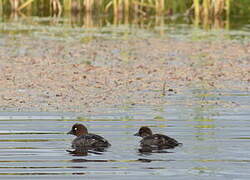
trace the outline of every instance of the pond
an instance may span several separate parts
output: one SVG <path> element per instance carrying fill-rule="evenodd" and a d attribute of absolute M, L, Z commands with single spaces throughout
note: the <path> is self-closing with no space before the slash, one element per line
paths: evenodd
<path fill-rule="evenodd" d="M 194 91 L 184 96 L 176 95 L 171 97 L 173 104 L 160 107 L 142 106 L 124 109 L 111 108 L 107 109 L 99 109 L 99 113 L 86 116 L 74 113 L 20 113 L 4 112 L 0 113 L 1 122 L 0 133 L 1 148 L 0 153 L 1 158 L 0 173 L 1 178 L 13 177 L 18 178 L 58 178 L 62 179 L 72 177 L 77 178 L 86 177 L 96 179 L 102 178 L 137 179 L 163 179 L 167 177 L 181 179 L 231 179 L 238 178 L 247 180 L 250 176 L 249 168 L 250 158 L 249 151 L 250 111 L 249 113 L 250 99 L 250 92 L 209 92 L 210 95 L 199 98 L 201 91 Z M 108 139 L 112 145 L 107 151 L 100 154 L 89 153 L 88 156 L 73 156 L 65 151 L 70 148 L 72 136 L 65 134 L 76 121 L 85 124 L 90 131 L 101 135 Z M 139 127 L 144 125 L 152 127 L 153 131 L 166 134 L 182 142 L 183 146 L 160 153 L 142 154 L 138 152 L 140 138 L 133 136 Z M 224 102 L 223 105 L 212 105 L 206 102 L 214 100 Z"/>
<path fill-rule="evenodd" d="M 29 84 L 28 89 L 22 78 L 28 78 L 36 82 L 40 80 L 33 71 L 37 67 L 42 67 L 41 73 L 46 71 L 49 65 L 58 63 L 67 77 L 68 64 L 83 62 L 89 65 L 106 67 L 120 65 L 116 56 L 119 52 L 123 57 L 125 66 L 131 64 L 130 57 L 137 53 L 135 46 L 123 52 L 116 47 L 117 42 L 129 39 L 143 39 L 143 45 L 149 37 L 163 42 L 162 38 L 172 38 L 170 43 L 186 41 L 206 41 L 200 48 L 205 49 L 211 41 L 219 42 L 221 37 L 228 41 L 223 41 L 222 46 L 231 42 L 245 47 L 245 54 L 249 53 L 250 23 L 249 18 L 241 18 L 233 17 L 230 21 L 221 19 L 207 24 L 202 22 L 195 24 L 195 20 L 189 17 L 176 15 L 168 17 L 135 18 L 128 21 L 124 19 L 110 19 L 110 17 L 97 17 L 68 14 L 53 17 L 45 16 L 25 16 L 14 14 L 2 16 L 0 24 L 0 68 L 9 70 L 6 77 L 9 81 L 15 73 L 17 78 L 5 84 L 1 82 L 0 93 L 2 100 L 0 104 L 0 178 L 26 179 L 30 178 L 61 179 L 77 178 L 100 179 L 164 179 L 168 178 L 173 179 L 250 179 L 250 155 L 250 105 L 249 78 L 242 83 L 228 79 L 230 85 L 235 85 L 233 89 L 221 88 L 200 88 L 205 84 L 195 87 L 200 82 L 195 81 L 192 88 L 182 85 L 184 92 L 171 93 L 162 98 L 168 103 L 155 104 L 130 102 L 126 104 L 119 104 L 115 106 L 106 106 L 106 101 L 100 106 L 96 107 L 94 111 L 84 112 L 73 112 L 74 108 L 69 110 L 65 98 L 57 102 L 57 106 L 53 104 L 57 98 L 61 98 L 65 92 L 58 94 L 54 91 L 57 87 L 51 86 L 55 81 L 47 87 L 42 86 L 36 91 L 36 84 Z M 86 156 L 75 156 L 65 151 L 70 149 L 73 136 L 66 134 L 75 122 L 86 124 L 90 132 L 104 136 L 113 145 L 101 154 L 90 153 Z M 150 126 L 154 132 L 170 135 L 184 145 L 158 153 L 142 153 L 138 151 L 140 138 L 132 136 L 142 126 Z M 203 72 L 206 62 L 202 58 L 209 55 L 203 52 L 194 55 L 188 58 L 177 50 L 170 53 L 163 54 L 159 61 L 163 57 L 169 60 L 167 66 L 188 64 L 191 59 L 197 58 L 191 66 Z M 90 56 L 83 56 L 89 52 L 83 50 L 88 43 L 96 40 L 96 44 L 107 39 L 113 39 L 112 49 L 104 50 L 111 53 L 114 62 L 109 59 L 102 58 L 102 54 L 96 57 L 97 62 L 90 62 Z M 11 94 L 17 97 L 26 92 L 31 93 L 16 103 Z M 246 62 L 250 54 L 240 57 L 235 57 L 235 62 Z M 139 90 L 149 92 L 149 96 L 162 90 L 156 89 Z M 69 98 L 77 98 L 82 95 L 71 89 L 68 94 L 77 94 Z M 242 63 L 237 69 L 243 68 L 245 73 L 250 64 Z M 48 107 L 47 99 L 51 100 L 52 108 L 39 109 L 40 105 Z M 222 47 L 213 53 L 225 55 Z M 50 63 L 46 61 L 55 57 L 59 58 Z M 227 62 L 226 55 L 218 61 Z M 110 47 L 107 43 L 95 47 Z M 0 80 L 4 79 L 5 73 L 0 73 Z M 72 103 L 68 106 L 83 108 Z M 101 92 L 90 89 L 91 94 Z M 145 61 L 137 66 L 142 69 Z M 35 62 L 38 57 L 42 57 L 40 62 Z M 140 81 L 143 72 L 136 78 Z M 50 73 L 57 67 L 51 66 Z M 172 81 L 172 87 L 179 83 Z M 170 61 L 178 56 L 178 61 Z M 12 73 L 9 69 L 17 68 Z M 210 76 L 203 81 L 210 81 Z M 140 52 L 139 56 L 147 51 Z M 148 97 L 149 103 L 152 97 Z M 11 100 L 9 104 L 4 103 Z M 26 100 L 28 105 L 24 106 Z M 28 104 L 30 99 L 32 103 Z M 10 95 L 6 96 L 9 91 Z"/>

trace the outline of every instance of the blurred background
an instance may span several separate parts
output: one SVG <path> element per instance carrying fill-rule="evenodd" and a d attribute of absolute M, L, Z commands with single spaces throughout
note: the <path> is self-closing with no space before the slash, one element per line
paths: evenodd
<path fill-rule="evenodd" d="M 29 18 L 28 24 L 49 25 L 62 24 L 68 26 L 74 26 L 91 28 L 92 27 L 103 27 L 111 24 L 118 25 L 126 25 L 130 24 L 145 28 L 151 28 L 155 26 L 163 26 L 170 23 L 185 24 L 191 24 L 205 29 L 222 28 L 228 29 L 233 28 L 240 28 L 241 24 L 249 23 L 250 0 L 247 0 L 193 0 L 113 0 L 0 0 L 0 22 L 20 21 Z M 39 21 L 37 18 L 30 19 L 29 17 L 37 17 L 41 18 L 50 17 L 55 17 L 52 19 L 44 19 Z"/>

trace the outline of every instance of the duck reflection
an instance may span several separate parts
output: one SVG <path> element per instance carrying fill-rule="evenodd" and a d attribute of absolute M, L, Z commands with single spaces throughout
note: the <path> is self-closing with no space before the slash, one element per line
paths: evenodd
<path fill-rule="evenodd" d="M 77 148 L 79 149 L 70 150 L 66 150 L 68 153 L 73 155 L 74 156 L 88 156 L 86 155 L 91 154 L 102 155 L 105 150 L 104 148 Z"/>
<path fill-rule="evenodd" d="M 162 147 L 158 147 L 146 146 L 140 146 L 142 147 L 138 148 L 138 151 L 140 154 L 149 155 L 153 153 L 172 153 L 174 152 L 167 151 L 166 148 Z"/>
<path fill-rule="evenodd" d="M 75 156 L 87 156 L 88 154 L 88 150 L 86 149 L 82 149 L 80 150 L 65 150 L 70 154 L 71 154 Z"/>

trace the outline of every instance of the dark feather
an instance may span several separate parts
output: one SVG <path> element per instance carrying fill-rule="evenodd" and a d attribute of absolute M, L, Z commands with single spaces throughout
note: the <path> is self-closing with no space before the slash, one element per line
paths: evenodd
<path fill-rule="evenodd" d="M 106 147 L 110 146 L 109 142 L 107 140 L 100 136 L 95 134 L 85 134 L 87 135 L 83 135 L 78 137 L 73 140 L 72 144 L 72 148 L 77 149 L 85 147 Z"/>
<path fill-rule="evenodd" d="M 173 148 L 181 144 L 179 142 L 174 139 L 162 134 L 152 134 L 154 135 L 144 137 L 140 142 L 141 142 L 141 146 L 143 147 L 144 146 L 149 146 L 163 148 Z"/>

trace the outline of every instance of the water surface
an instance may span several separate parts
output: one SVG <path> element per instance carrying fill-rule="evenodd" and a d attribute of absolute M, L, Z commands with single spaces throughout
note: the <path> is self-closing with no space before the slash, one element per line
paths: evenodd
<path fill-rule="evenodd" d="M 95 113 L 86 114 L 76 113 L 70 113 L 24 112 L 20 113 L 12 112 L 0 112 L 0 178 L 6 179 L 10 177 L 17 179 L 37 178 L 52 179 L 84 178 L 93 179 L 167 179 L 224 179 L 250 179 L 250 155 L 250 93 L 246 91 L 214 91 L 195 89 L 183 94 L 166 95 L 166 104 L 155 106 L 139 106 L 135 105 L 119 106 L 115 108 L 97 109 Z M 2 52 L 2 57 L 9 55 L 14 57 L 28 54 L 40 56 L 44 55 L 46 51 L 39 47 L 35 49 L 25 45 L 33 40 L 47 39 L 58 40 L 65 42 L 73 42 L 78 41 L 85 43 L 97 38 L 102 39 L 118 38 L 123 39 L 137 37 L 143 38 L 169 36 L 180 40 L 184 38 L 190 40 L 211 39 L 215 40 L 222 36 L 228 39 L 249 39 L 250 22 L 248 17 L 241 21 L 237 18 L 233 18 L 229 21 L 222 20 L 215 27 L 215 22 L 206 26 L 202 24 L 195 26 L 192 18 L 175 15 L 170 17 L 153 17 L 143 21 L 132 20 L 128 22 L 122 20 L 114 21 L 114 19 L 97 19 L 80 15 L 58 16 L 41 16 L 34 14 L 30 16 L 20 16 L 15 14 L 9 17 L 4 15 L 0 20 L 0 45 Z M 86 156 L 73 156 L 65 151 L 70 148 L 71 141 L 74 137 L 66 134 L 75 122 L 86 124 L 90 132 L 99 134 L 108 139 L 112 145 L 108 150 L 101 155 L 90 153 Z M 160 153 L 142 154 L 138 152 L 140 138 L 133 136 L 139 127 L 145 125 L 150 126 L 154 132 L 163 133 L 173 137 L 184 144 L 183 146 Z M 1 59 L 6 62 L 6 57 Z"/>
<path fill-rule="evenodd" d="M 129 178 L 136 179 L 165 179 L 166 177 L 180 179 L 250 179 L 250 144 L 250 115 L 249 108 L 250 96 L 249 92 L 223 92 L 194 90 L 182 95 L 177 95 L 168 96 L 172 103 L 168 105 L 156 106 L 137 106 L 100 109 L 98 113 L 86 115 L 82 114 L 66 113 L 18 113 L 4 112 L 0 113 L 0 143 L 0 178 L 10 177 L 17 178 L 45 178 L 50 179 L 55 178 L 66 179 L 70 177 L 79 178 L 86 177 L 96 179 L 125 179 Z M 107 151 L 100 155 L 90 153 L 86 156 L 74 156 L 66 152 L 70 147 L 72 136 L 65 134 L 75 122 L 86 124 L 90 132 L 98 133 L 108 139 L 112 145 Z M 161 153 L 142 154 L 138 152 L 138 143 L 140 138 L 133 136 L 139 127 L 145 125 L 152 127 L 153 131 L 166 134 L 182 142 L 184 146 Z"/>

